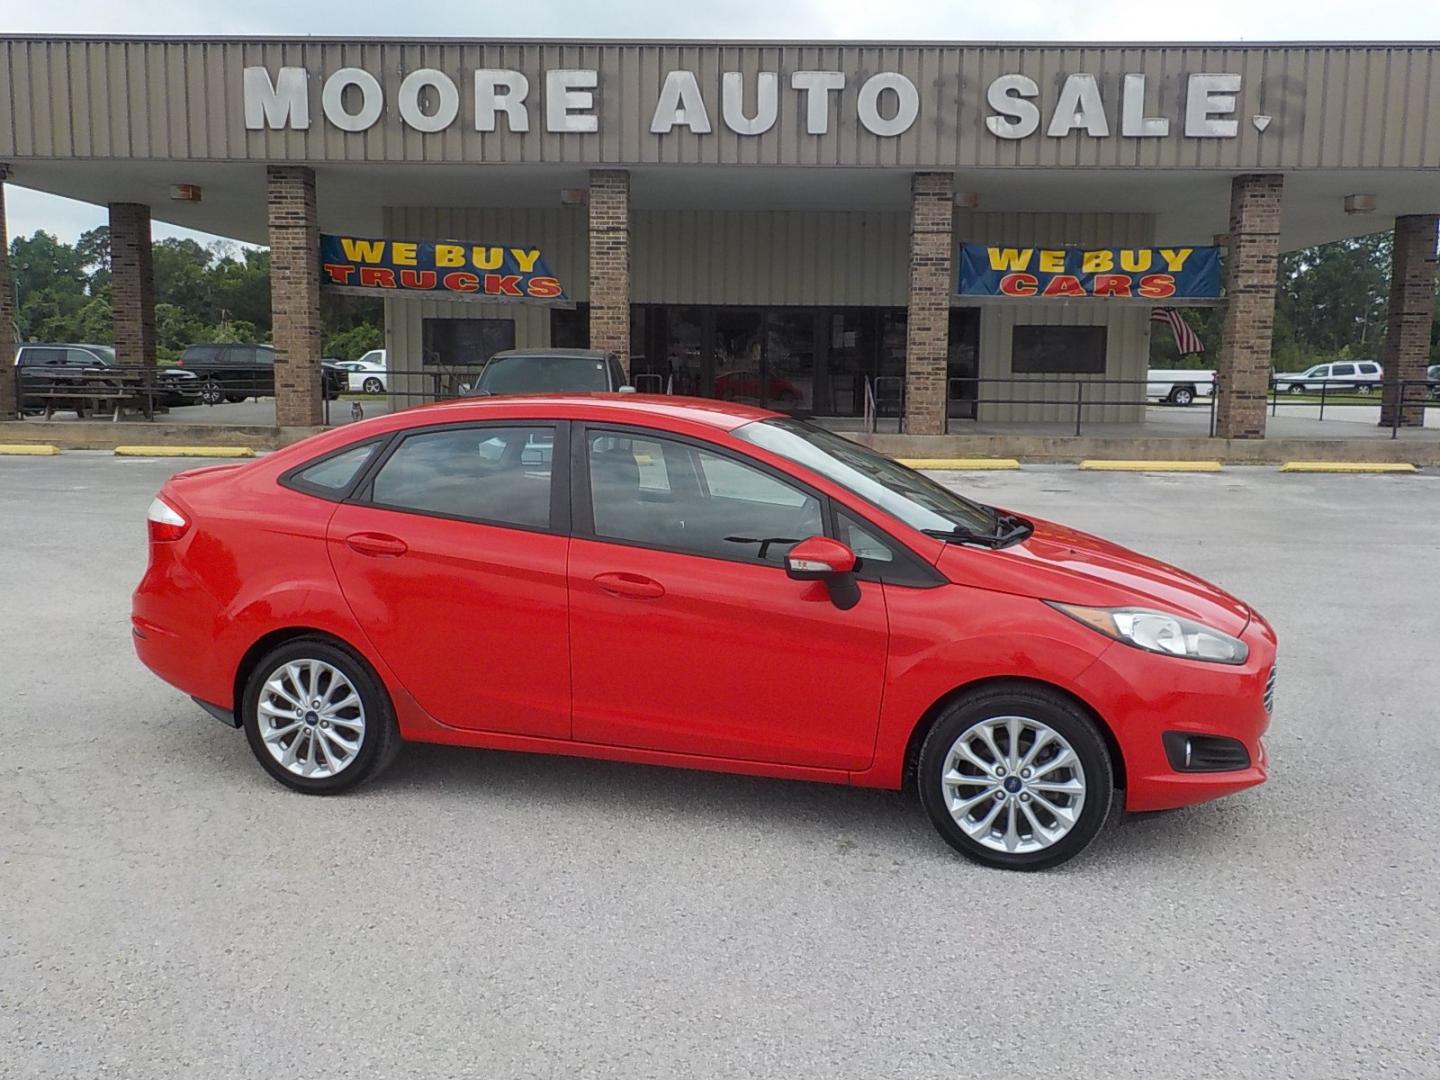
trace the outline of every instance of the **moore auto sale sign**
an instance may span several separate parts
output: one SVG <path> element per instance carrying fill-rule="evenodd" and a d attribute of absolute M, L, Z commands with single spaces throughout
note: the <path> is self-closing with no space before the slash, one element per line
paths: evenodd
<path fill-rule="evenodd" d="M 404 73 L 345 66 L 324 74 L 299 66 L 249 66 L 243 70 L 244 117 L 247 130 L 307 130 L 318 121 L 344 132 L 364 132 L 392 110 L 406 128 L 436 134 L 464 122 L 478 132 L 596 133 L 600 128 L 597 97 L 604 92 L 598 69 L 552 68 L 541 71 L 483 67 L 461 73 L 420 66 Z M 783 95 L 794 95 L 806 135 L 821 136 L 848 126 L 890 139 L 911 131 L 930 103 L 912 79 L 898 71 L 791 70 L 725 71 L 704 85 L 693 69 L 664 71 L 654 95 L 636 106 L 651 135 L 665 135 L 682 130 L 706 136 L 720 127 L 741 136 L 761 136 L 776 127 Z M 1199 72 L 1179 76 L 1178 103 L 1167 114 L 1154 104 L 1159 94 L 1142 73 L 1103 77 L 1081 71 L 1065 75 L 1043 93 L 1036 79 L 1022 71 L 998 75 L 984 85 L 981 112 L 985 129 L 998 140 L 1022 140 L 1034 136 L 1151 139 L 1179 136 L 1196 139 L 1232 139 L 1239 133 L 1238 101 L 1244 83 L 1239 73 Z M 1272 118 L 1257 114 L 1247 119 L 1260 133 Z"/>

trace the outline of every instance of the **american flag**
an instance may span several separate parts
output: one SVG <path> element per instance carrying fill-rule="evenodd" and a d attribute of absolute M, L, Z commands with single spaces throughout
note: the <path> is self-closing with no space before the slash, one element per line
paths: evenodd
<path fill-rule="evenodd" d="M 1170 327 L 1177 350 L 1181 355 L 1203 353 L 1205 348 L 1199 337 L 1185 321 L 1182 314 L 1175 308 L 1156 307 L 1152 310 L 1151 321 L 1164 323 Z"/>

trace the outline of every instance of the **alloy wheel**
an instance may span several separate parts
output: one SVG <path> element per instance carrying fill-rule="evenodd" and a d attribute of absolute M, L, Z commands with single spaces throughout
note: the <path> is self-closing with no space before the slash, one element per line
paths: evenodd
<path fill-rule="evenodd" d="M 1074 828 L 1086 801 L 1086 779 L 1083 764 L 1068 740 L 1047 724 L 1027 717 L 1010 715 L 981 720 L 962 733 L 949 748 L 941 778 L 945 805 L 954 821 L 972 840 L 991 850 L 1010 854 L 1038 852 L 1056 844 Z"/>
<path fill-rule="evenodd" d="M 304 658 L 286 661 L 273 670 L 262 685 L 257 706 L 259 734 L 267 751 L 282 768 L 299 777 L 319 779 L 335 776 L 354 762 L 364 743 L 366 728 L 365 710 L 359 693 L 344 672 L 321 660 Z"/>

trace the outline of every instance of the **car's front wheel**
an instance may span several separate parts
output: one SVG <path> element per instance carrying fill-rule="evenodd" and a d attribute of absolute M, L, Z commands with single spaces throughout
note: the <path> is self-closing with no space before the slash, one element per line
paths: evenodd
<path fill-rule="evenodd" d="M 302 638 L 284 644 L 264 657 L 255 667 L 246 685 L 242 706 L 242 723 L 252 750 L 262 767 L 284 785 L 309 794 L 337 794 L 379 774 L 393 759 L 401 744 L 388 694 L 367 664 L 347 650 L 319 638 Z"/>
<path fill-rule="evenodd" d="M 978 863 L 1004 869 L 1042 870 L 1064 863 L 1085 849 L 1107 821 L 1114 797 L 1114 776 L 1108 752 L 1093 720 L 1063 695 L 1028 684 L 1001 684 L 966 694 L 947 708 L 927 735 L 918 761 L 917 782 L 922 802 L 940 834 L 952 847 Z"/>
<path fill-rule="evenodd" d="M 225 393 L 218 383 L 213 380 L 207 380 L 201 386 L 199 392 L 199 401 L 208 406 L 216 406 L 225 401 Z"/>
<path fill-rule="evenodd" d="M 1291 384 L 1286 388 L 1290 394 L 1303 394 L 1308 392 L 1307 388 L 1305 384 Z"/>

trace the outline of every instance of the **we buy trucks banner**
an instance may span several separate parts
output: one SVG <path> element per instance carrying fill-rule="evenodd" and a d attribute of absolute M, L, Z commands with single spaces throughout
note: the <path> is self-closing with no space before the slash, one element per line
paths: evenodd
<path fill-rule="evenodd" d="M 1007 247 L 965 244 L 961 250 L 958 292 L 963 295 L 1009 297 L 1024 299 L 1107 298 L 1155 300 L 1217 298 L 1221 295 L 1219 247 L 1129 248 L 1077 248 Z"/>
<path fill-rule="evenodd" d="M 395 296 L 409 295 L 431 299 L 478 299 L 503 302 L 531 302 L 552 305 L 569 305 L 570 301 L 557 277 L 552 273 L 538 248 L 522 245 L 499 245 L 452 241 L 402 241 L 321 234 L 320 243 L 321 287 L 336 291 Z"/>

